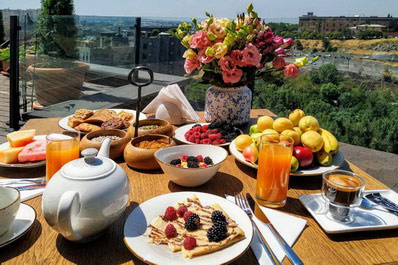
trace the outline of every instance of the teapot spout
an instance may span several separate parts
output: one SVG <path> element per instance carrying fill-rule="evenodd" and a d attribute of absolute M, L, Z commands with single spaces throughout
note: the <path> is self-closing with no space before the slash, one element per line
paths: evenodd
<path fill-rule="evenodd" d="M 100 157 L 104 157 L 109 158 L 110 149 L 111 141 L 109 138 L 106 138 L 103 142 L 100 149 L 98 155 L 96 156 Z"/>

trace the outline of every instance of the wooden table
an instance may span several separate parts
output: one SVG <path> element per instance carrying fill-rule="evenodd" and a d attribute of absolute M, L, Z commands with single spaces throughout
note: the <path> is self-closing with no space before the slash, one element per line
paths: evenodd
<path fill-rule="evenodd" d="M 254 193 L 256 181 L 256 171 L 238 162 L 230 155 L 214 178 L 206 184 L 196 188 L 183 188 L 169 181 L 161 171 L 149 172 L 131 170 L 125 163 L 119 163 L 127 173 L 130 180 L 130 202 L 123 216 L 113 225 L 96 241 L 85 244 L 72 243 L 66 240 L 56 232 L 51 229 L 44 219 L 41 208 L 41 196 L 25 202 L 36 210 L 38 216 L 31 230 L 21 238 L 9 245 L 0 249 L 0 264 L 7 264 L 144 264 L 129 251 L 123 242 L 123 225 L 127 217 L 136 206 L 149 199 L 162 194 L 180 191 L 195 191 L 206 192 L 222 196 L 240 191 Z M 310 215 L 298 200 L 299 194 L 307 194 L 320 192 L 321 182 L 321 176 L 314 177 L 291 177 L 289 187 L 287 204 L 281 211 L 306 219 L 308 224 L 293 248 L 305 264 L 377 264 L 390 263 L 398 261 L 398 230 L 364 232 L 336 235 L 327 235 Z M 40 119 L 29 120 L 22 129 L 37 128 L 37 134 L 46 134 L 60 129 L 57 124 L 58 118 Z M 42 177 L 46 174 L 44 167 L 36 169 L 0 169 L 0 177 Z M 345 166 L 365 178 L 366 182 L 366 189 L 383 189 L 387 187 L 348 161 Z M 250 249 L 232 264 L 257 264 L 257 260 Z M 252 118 L 256 118 L 260 115 L 274 115 L 266 110 L 252 110 Z M 289 260 L 285 259 L 283 264 L 289 264 Z"/>

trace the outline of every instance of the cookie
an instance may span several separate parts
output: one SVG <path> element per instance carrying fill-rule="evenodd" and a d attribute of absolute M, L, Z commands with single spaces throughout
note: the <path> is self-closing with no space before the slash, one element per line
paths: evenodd
<path fill-rule="evenodd" d="M 82 132 L 89 133 L 94 131 L 101 130 L 101 127 L 97 125 L 88 123 L 82 123 L 77 126 L 73 128 Z"/>
<path fill-rule="evenodd" d="M 119 129 L 123 127 L 123 120 L 117 117 L 115 117 L 111 119 L 106 121 L 101 125 L 101 129 Z"/>

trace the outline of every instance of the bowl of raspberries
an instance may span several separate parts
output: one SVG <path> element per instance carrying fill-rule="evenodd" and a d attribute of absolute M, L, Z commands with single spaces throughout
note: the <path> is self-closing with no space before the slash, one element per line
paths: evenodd
<path fill-rule="evenodd" d="M 179 128 L 175 131 L 175 139 L 183 143 L 190 144 L 202 144 L 211 145 L 226 146 L 230 144 L 234 139 L 243 132 L 231 124 L 227 122 L 221 121 L 215 121 L 211 123 L 204 123 L 190 124 L 183 126 Z"/>
<path fill-rule="evenodd" d="M 170 147 L 156 151 L 154 155 L 161 168 L 171 181 L 179 185 L 187 187 L 193 187 L 201 185 L 210 180 L 218 171 L 223 161 L 227 158 L 228 154 L 224 148 L 218 146 L 208 145 L 182 145 L 178 146 Z"/>

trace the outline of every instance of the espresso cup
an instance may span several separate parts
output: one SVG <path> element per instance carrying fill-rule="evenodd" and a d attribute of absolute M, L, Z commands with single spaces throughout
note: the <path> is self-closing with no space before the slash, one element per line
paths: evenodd
<path fill-rule="evenodd" d="M 355 173 L 343 170 L 334 170 L 323 173 L 322 195 L 327 203 L 330 216 L 334 219 L 343 222 L 349 222 L 353 221 L 352 217 L 350 214 L 351 209 L 358 206 L 361 202 L 362 198 L 362 194 L 365 187 L 365 180 Z"/>
<path fill-rule="evenodd" d="M 20 196 L 20 192 L 15 188 L 9 187 L 0 187 L 0 237 L 6 233 L 10 227 L 14 220 L 19 209 L 21 200 Z"/>

